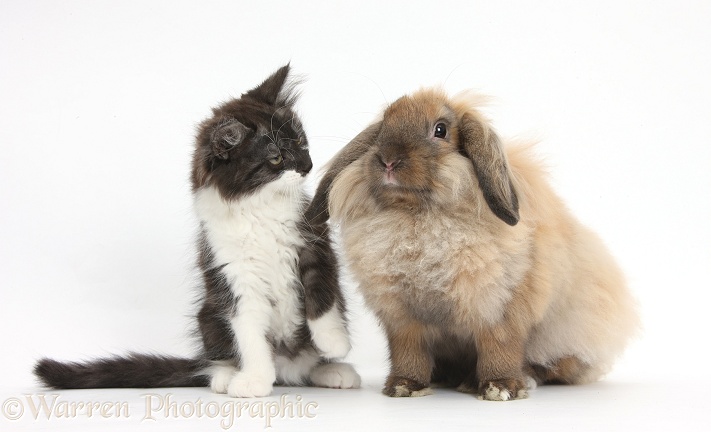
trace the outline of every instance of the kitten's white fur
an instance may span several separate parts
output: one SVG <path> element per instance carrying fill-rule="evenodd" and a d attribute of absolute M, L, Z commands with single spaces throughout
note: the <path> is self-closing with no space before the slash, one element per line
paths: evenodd
<path fill-rule="evenodd" d="M 236 372 L 236 368 L 226 362 L 215 362 L 215 364 L 209 368 L 206 372 L 211 378 L 210 386 L 213 392 L 222 394 L 227 393 L 227 390 L 229 383 Z"/>
<path fill-rule="evenodd" d="M 361 380 L 350 365 L 336 364 L 318 366 L 319 353 L 308 351 L 293 359 L 272 356 L 272 351 L 267 335 L 277 341 L 290 339 L 305 319 L 300 309 L 298 287 L 298 258 L 296 250 L 305 244 L 297 225 L 301 217 L 298 202 L 303 199 L 303 176 L 293 171 L 287 171 L 278 179 L 266 185 L 253 194 L 236 200 L 225 201 L 215 187 L 207 186 L 195 193 L 195 208 L 213 253 L 215 267 L 224 265 L 222 271 L 230 284 L 233 295 L 239 298 L 236 315 L 230 321 L 241 358 L 241 371 L 227 365 L 216 365 L 209 369 L 213 391 L 235 397 L 256 397 L 269 395 L 276 380 L 285 384 L 303 384 L 308 378 L 317 385 L 332 387 L 358 386 Z M 343 357 L 350 347 L 344 323 L 336 309 L 309 323 L 317 345 L 329 357 Z M 341 378 L 323 378 L 325 372 L 316 372 L 325 366 L 330 366 L 340 372 Z"/>
<path fill-rule="evenodd" d="M 359 388 L 361 383 L 361 378 L 350 364 L 344 363 L 329 363 L 320 365 L 313 369 L 310 374 L 310 379 L 313 384 L 320 387 L 339 388 L 345 389 L 350 388 Z"/>
<path fill-rule="evenodd" d="M 314 320 L 308 320 L 308 325 L 312 332 L 312 338 L 314 343 L 321 353 L 325 358 L 341 358 L 346 356 L 350 350 L 351 346 L 345 324 L 336 304 L 335 303 L 331 309 L 320 317 Z"/>

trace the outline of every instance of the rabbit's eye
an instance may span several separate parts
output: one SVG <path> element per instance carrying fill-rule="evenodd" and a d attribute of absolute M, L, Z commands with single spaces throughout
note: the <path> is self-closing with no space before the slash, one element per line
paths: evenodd
<path fill-rule="evenodd" d="M 437 123 L 434 129 L 434 137 L 442 139 L 446 138 L 447 134 L 447 129 L 445 124 L 440 122 L 441 123 Z"/>

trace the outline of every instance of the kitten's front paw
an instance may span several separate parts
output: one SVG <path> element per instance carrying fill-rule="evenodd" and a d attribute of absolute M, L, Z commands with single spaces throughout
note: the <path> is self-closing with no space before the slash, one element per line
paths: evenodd
<path fill-rule="evenodd" d="M 232 377 L 227 389 L 228 396 L 233 397 L 245 398 L 256 397 L 262 397 L 270 395 L 273 389 L 274 378 L 271 378 L 254 374 L 249 374 L 242 372 L 238 372 Z"/>
<path fill-rule="evenodd" d="M 313 341 L 321 356 L 327 359 L 332 359 L 343 358 L 349 353 L 351 346 L 348 334 L 343 330 L 331 330 L 327 332 L 315 334 L 313 336 Z"/>
<path fill-rule="evenodd" d="M 232 379 L 235 373 L 235 369 L 230 367 L 224 367 L 217 369 L 211 378 L 210 385 L 213 392 L 221 394 L 225 394 Z"/>
<path fill-rule="evenodd" d="M 479 398 L 484 400 L 495 401 L 507 401 L 517 399 L 523 399 L 528 397 L 527 387 L 525 382 L 520 379 L 501 379 L 497 380 L 483 381 L 479 387 Z"/>
<path fill-rule="evenodd" d="M 382 393 L 391 397 L 419 397 L 433 394 L 432 389 L 427 385 L 408 378 L 394 376 L 390 375 L 387 379 Z"/>
<path fill-rule="evenodd" d="M 319 351 L 321 356 L 327 359 L 343 358 L 347 355 L 351 348 L 349 337 L 345 324 L 338 310 L 334 307 L 332 310 L 317 319 L 308 321 L 308 325 L 312 335 L 312 339 L 315 346 Z"/>
<path fill-rule="evenodd" d="M 320 387 L 348 389 L 359 388 L 361 383 L 361 378 L 352 366 L 346 363 L 330 363 L 321 365 L 315 367 L 310 375 L 310 379 L 313 385 Z"/>

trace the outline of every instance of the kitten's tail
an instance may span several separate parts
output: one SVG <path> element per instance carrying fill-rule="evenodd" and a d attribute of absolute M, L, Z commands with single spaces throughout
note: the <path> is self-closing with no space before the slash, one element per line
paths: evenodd
<path fill-rule="evenodd" d="M 154 355 L 130 354 L 122 357 L 114 357 L 84 362 L 60 362 L 52 359 L 44 358 L 35 365 L 34 373 L 46 386 L 57 389 L 116 388 L 196 387 L 208 385 L 209 381 L 208 377 L 202 373 L 205 369 L 205 361 Z"/>

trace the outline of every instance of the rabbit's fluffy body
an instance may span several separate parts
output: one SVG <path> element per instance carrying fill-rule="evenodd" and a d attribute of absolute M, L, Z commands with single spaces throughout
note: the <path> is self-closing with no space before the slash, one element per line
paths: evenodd
<path fill-rule="evenodd" d="M 370 135 L 362 138 L 359 156 L 336 176 L 327 198 L 332 219 L 340 224 L 346 260 L 368 304 L 383 324 L 390 344 L 391 371 L 383 391 L 390 396 L 415 396 L 428 394 L 431 381 L 444 381 L 493 401 L 526 397 L 531 378 L 538 382 L 582 383 L 594 381 L 609 370 L 636 327 L 635 305 L 625 286 L 623 275 L 598 237 L 579 223 L 550 188 L 540 165 L 531 155 L 530 146 L 503 147 L 468 96 L 450 99 L 440 90 L 424 90 L 392 103 Z M 438 124 L 445 124 L 448 136 L 437 139 L 430 131 Z M 485 147 L 483 159 L 473 153 Z"/>

